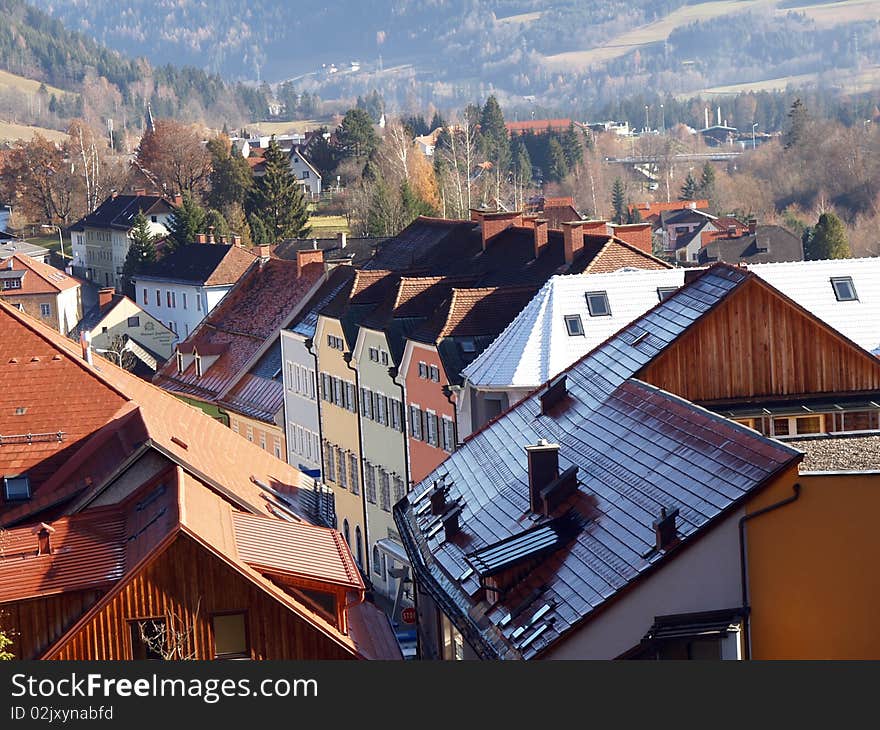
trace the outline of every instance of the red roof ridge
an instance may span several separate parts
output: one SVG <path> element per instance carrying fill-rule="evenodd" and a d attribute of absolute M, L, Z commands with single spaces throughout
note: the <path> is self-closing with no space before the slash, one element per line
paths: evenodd
<path fill-rule="evenodd" d="M 65 272 L 21 253 L 15 253 L 6 259 L 5 271 L 10 262 L 16 262 L 31 272 L 47 285 L 59 292 L 81 285 L 79 281 Z M 3 294 L 27 294 L 40 292 L 28 292 L 16 289 L 17 290 L 5 290 Z"/>

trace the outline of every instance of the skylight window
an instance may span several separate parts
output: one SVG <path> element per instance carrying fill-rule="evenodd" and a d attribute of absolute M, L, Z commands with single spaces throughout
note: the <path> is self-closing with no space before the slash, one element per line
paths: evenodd
<path fill-rule="evenodd" d="M 589 292 L 585 294 L 590 316 L 610 316 L 611 313 L 606 291 L 600 291 L 598 292 Z"/>
<path fill-rule="evenodd" d="M 580 315 L 574 314 L 576 315 L 569 315 L 565 316 L 565 324 L 569 336 L 584 336 L 584 329 Z"/>
<path fill-rule="evenodd" d="M 5 476 L 3 480 L 4 486 L 4 498 L 6 502 L 17 501 L 24 501 L 31 498 L 31 489 L 28 476 Z"/>
<path fill-rule="evenodd" d="M 675 287 L 657 287 L 658 300 L 661 302 L 665 301 L 668 298 L 677 290 Z"/>
<path fill-rule="evenodd" d="M 837 301 L 857 301 L 858 297 L 851 277 L 831 278 L 831 282 Z"/>

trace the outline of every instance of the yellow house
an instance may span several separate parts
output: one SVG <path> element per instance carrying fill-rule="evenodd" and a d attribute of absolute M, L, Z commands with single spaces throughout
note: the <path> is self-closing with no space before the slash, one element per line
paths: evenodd
<path fill-rule="evenodd" d="M 358 271 L 348 286 L 319 314 L 311 349 L 317 358 L 320 424 L 323 465 L 323 480 L 334 490 L 338 528 L 350 546 L 360 569 L 369 572 L 369 559 L 366 548 L 366 524 L 360 432 L 357 371 L 351 363 L 351 354 L 357 340 L 359 323 L 387 296 L 398 277 L 388 271 Z"/>

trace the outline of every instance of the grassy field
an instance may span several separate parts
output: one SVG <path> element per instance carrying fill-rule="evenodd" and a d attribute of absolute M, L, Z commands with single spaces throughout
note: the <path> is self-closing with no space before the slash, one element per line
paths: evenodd
<path fill-rule="evenodd" d="M 36 127 L 0 121 L 0 142 L 7 141 L 14 141 L 20 139 L 30 139 L 36 132 L 53 141 L 61 142 L 68 138 L 66 134 L 57 130 Z"/>
<path fill-rule="evenodd" d="M 274 122 L 258 122 L 246 125 L 247 129 L 252 133 L 256 132 L 263 135 L 282 135 L 286 134 L 301 133 L 322 126 L 322 122 L 315 120 L 306 120 L 302 121 Z"/>
<path fill-rule="evenodd" d="M 495 19 L 498 24 L 529 24 L 539 19 L 542 14 L 541 10 L 536 12 L 526 13 Z"/>
<path fill-rule="evenodd" d="M 13 88 L 26 93 L 36 94 L 40 86 L 40 82 L 0 70 L 0 88 Z M 60 96 L 68 93 L 56 87 L 47 85 L 48 93 Z"/>
<path fill-rule="evenodd" d="M 823 28 L 858 21 L 876 21 L 880 16 L 880 2 L 876 0 L 843 0 L 799 7 L 782 8 L 778 7 L 779 0 L 709 0 L 711 1 L 681 7 L 660 20 L 628 31 L 595 48 L 554 54 L 544 58 L 544 65 L 556 69 L 581 69 L 621 56 L 638 48 L 664 41 L 676 28 L 698 21 L 703 21 L 734 13 L 762 9 L 774 9 L 779 16 L 792 12 L 803 13 Z M 501 20 L 506 21 L 534 14 L 526 14 L 522 16 L 513 16 Z"/>
<path fill-rule="evenodd" d="M 819 84 L 836 87 L 847 93 L 859 93 L 869 91 L 880 87 L 880 65 L 864 66 L 858 73 L 850 70 L 817 74 L 803 74 L 750 82 L 713 87 L 694 92 L 679 94 L 677 98 L 684 99 L 697 95 L 733 95 L 743 92 L 751 92 L 784 90 L 790 85 L 800 87 Z"/>
<path fill-rule="evenodd" d="M 311 237 L 316 238 L 329 238 L 334 236 L 339 232 L 349 233 L 347 222 L 345 216 L 326 216 L 318 215 L 316 216 L 310 216 L 309 221 L 312 231 Z"/>

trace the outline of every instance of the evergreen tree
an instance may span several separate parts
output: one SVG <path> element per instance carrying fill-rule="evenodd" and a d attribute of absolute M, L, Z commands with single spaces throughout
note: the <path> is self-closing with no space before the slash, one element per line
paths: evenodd
<path fill-rule="evenodd" d="M 509 168 L 511 158 L 510 141 L 502 111 L 495 96 L 489 96 L 482 110 L 480 118 L 480 137 L 481 147 L 488 161 L 492 162 L 499 175 L 504 176 Z"/>
<path fill-rule="evenodd" d="M 583 150 L 581 144 L 581 138 L 574 126 L 573 121 L 562 135 L 561 143 L 565 154 L 566 162 L 569 170 L 573 170 L 583 161 Z"/>
<path fill-rule="evenodd" d="M 716 196 L 715 189 L 715 183 L 716 177 L 714 168 L 708 160 L 702 168 L 698 191 L 700 197 L 709 200 L 711 207 Z"/>
<path fill-rule="evenodd" d="M 439 128 L 444 128 L 447 126 L 447 122 L 445 120 L 439 112 L 435 112 L 430 123 L 430 127 L 429 131 L 433 131 Z"/>
<path fill-rule="evenodd" d="M 272 244 L 287 238 L 300 238 L 308 235 L 311 229 L 308 225 L 308 212 L 302 188 L 295 178 L 291 169 L 288 155 L 282 151 L 273 136 L 265 153 L 265 173 L 256 183 L 252 198 L 251 212 L 261 220 Z"/>
<path fill-rule="evenodd" d="M 182 197 L 182 205 L 174 210 L 169 219 L 170 238 L 166 247 L 170 250 L 196 242 L 196 235 L 205 231 L 205 211 L 195 200 L 191 194 L 184 193 Z"/>
<path fill-rule="evenodd" d="M 209 206 L 218 210 L 223 210 L 233 203 L 244 204 L 253 186 L 253 177 L 250 167 L 245 159 L 239 154 L 232 151 L 228 138 L 221 136 L 208 141 L 207 148 L 211 156 L 212 170 L 209 177 L 210 188 L 207 197 L 207 202 Z"/>
<path fill-rule="evenodd" d="M 567 175 L 569 171 L 564 150 L 558 139 L 554 137 L 550 139 L 548 151 L 548 179 L 552 181 L 559 182 L 563 180 Z"/>
<path fill-rule="evenodd" d="M 270 235 L 262 221 L 256 214 L 252 213 L 248 218 L 248 223 L 250 231 L 250 237 L 253 245 L 261 245 L 273 243 Z"/>
<path fill-rule="evenodd" d="M 798 145 L 802 140 L 805 131 L 809 121 L 809 115 L 802 101 L 798 97 L 793 103 L 788 113 L 788 121 L 787 126 L 783 134 L 784 149 L 788 150 Z"/>
<path fill-rule="evenodd" d="M 348 111 L 336 133 L 343 155 L 347 157 L 368 158 L 377 147 L 379 141 L 373 129 L 373 121 L 364 109 L 356 108 Z"/>
<path fill-rule="evenodd" d="M 127 296 L 134 298 L 133 277 L 140 272 L 144 265 L 155 262 L 157 257 L 155 244 L 161 237 L 151 232 L 148 219 L 140 210 L 134 220 L 134 224 L 130 232 L 130 246 L 123 267 L 122 277 L 123 291 Z"/>
<path fill-rule="evenodd" d="M 525 144 L 521 137 L 518 137 L 513 145 L 513 168 L 516 178 L 518 184 L 523 186 L 528 185 L 532 178 L 533 171 L 530 156 Z"/>
<path fill-rule="evenodd" d="M 225 217 L 229 227 L 229 233 L 241 236 L 241 242 L 243 246 L 250 246 L 253 244 L 250 227 L 246 217 L 245 212 L 242 206 L 236 203 L 228 207 L 225 212 Z"/>
<path fill-rule="evenodd" d="M 821 214 L 817 223 L 806 240 L 805 257 L 809 260 L 842 259 L 851 257 L 850 249 L 844 224 L 836 214 L 831 212 Z"/>
<path fill-rule="evenodd" d="M 337 152 L 326 137 L 328 131 L 326 127 L 321 127 L 314 136 L 306 151 L 308 158 L 321 174 L 323 179 L 327 181 L 326 186 L 330 187 L 330 178 L 332 177 L 338 163 Z"/>
<path fill-rule="evenodd" d="M 633 206 L 627 209 L 627 213 L 626 222 L 629 224 L 635 224 L 642 223 L 643 221 L 641 214 L 638 208 Z"/>
<path fill-rule="evenodd" d="M 692 173 L 689 171 L 678 198 L 683 201 L 692 201 L 696 199 L 698 191 L 698 184 Z"/>
<path fill-rule="evenodd" d="M 230 232 L 229 225 L 226 219 L 220 211 L 212 208 L 206 211 L 204 224 L 204 228 L 206 232 L 212 233 L 216 241 L 219 236 L 228 236 Z"/>
<path fill-rule="evenodd" d="M 619 224 L 624 223 L 627 219 L 626 193 L 623 181 L 619 177 L 614 180 L 612 191 L 612 195 L 611 200 L 614 213 L 613 218 L 613 222 Z"/>

